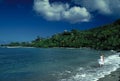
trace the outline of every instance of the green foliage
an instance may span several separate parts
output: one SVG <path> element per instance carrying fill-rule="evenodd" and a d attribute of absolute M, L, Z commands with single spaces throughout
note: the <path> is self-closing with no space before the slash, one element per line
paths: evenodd
<path fill-rule="evenodd" d="M 111 24 L 103 26 L 88 30 L 82 31 L 81 31 L 74 29 L 70 31 L 64 31 L 63 33 L 59 33 L 54 35 L 49 38 L 47 38 L 45 39 L 38 36 L 37 37 L 37 38 L 30 43 L 22 42 L 24 43 L 12 43 L 8 45 L 13 46 L 19 46 L 17 45 L 25 46 L 42 47 L 46 48 L 51 47 L 72 47 L 76 48 L 85 47 L 90 47 L 96 49 L 107 50 L 111 49 L 120 50 L 120 32 L 119 34 L 120 28 L 120 20 L 117 20 L 117 21 Z"/>

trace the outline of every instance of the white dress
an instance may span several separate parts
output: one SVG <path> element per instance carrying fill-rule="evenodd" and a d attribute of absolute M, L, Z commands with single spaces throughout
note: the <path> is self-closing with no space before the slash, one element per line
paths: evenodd
<path fill-rule="evenodd" d="M 104 65 L 104 60 L 103 56 L 100 56 L 100 59 L 98 61 L 100 65 Z"/>

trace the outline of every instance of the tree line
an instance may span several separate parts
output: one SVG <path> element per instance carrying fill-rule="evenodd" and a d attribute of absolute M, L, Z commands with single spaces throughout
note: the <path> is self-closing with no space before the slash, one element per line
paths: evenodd
<path fill-rule="evenodd" d="M 120 30 L 120 20 L 115 21 L 114 23 L 103 26 L 98 27 L 91 29 L 82 31 L 74 29 L 73 29 L 70 31 L 65 31 L 61 33 L 55 34 L 49 38 L 44 38 L 37 36 L 37 38 L 30 42 L 31 43 L 25 42 L 20 43 L 16 42 L 13 42 L 9 44 L 5 45 L 8 46 L 26 46 L 39 47 L 43 48 L 58 47 L 72 47 L 77 48 L 84 47 L 88 47 L 96 49 L 107 50 L 111 50 L 109 49 L 116 50 L 120 50 L 120 32 L 119 34 Z M 4 44 L 3 46 L 5 46 Z"/>

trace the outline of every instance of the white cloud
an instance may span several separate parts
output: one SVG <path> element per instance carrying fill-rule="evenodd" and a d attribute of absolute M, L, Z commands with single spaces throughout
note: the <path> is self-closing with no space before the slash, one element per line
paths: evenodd
<path fill-rule="evenodd" d="M 79 4 L 86 8 L 87 8 L 88 11 L 93 12 L 97 11 L 99 14 L 102 14 L 109 15 L 107 14 L 112 15 L 119 15 L 120 17 L 120 11 L 119 13 L 120 9 L 120 0 L 91 0 L 93 1 L 89 0 L 73 0 L 73 2 L 76 2 L 74 3 Z"/>
<path fill-rule="evenodd" d="M 91 17 L 90 14 L 85 7 L 79 7 L 75 6 L 70 8 L 69 5 L 69 4 L 52 3 L 51 5 L 49 2 L 49 0 L 34 0 L 34 9 L 38 14 L 42 15 L 45 19 L 50 20 L 58 20 L 56 21 L 63 20 L 68 21 L 72 23 L 81 22 L 89 21 L 90 17 Z"/>
<path fill-rule="evenodd" d="M 64 11 L 63 14 L 63 18 L 69 21 L 74 22 L 80 22 L 82 21 L 86 22 L 84 21 L 89 21 L 90 16 L 89 13 L 85 13 L 88 11 L 84 8 L 74 7 L 68 10 L 69 11 Z"/>
<path fill-rule="evenodd" d="M 94 0 L 94 9 L 95 7 L 97 11 L 98 9 L 99 13 L 110 14 L 111 12 L 111 11 L 108 4 L 110 3 L 106 4 L 108 3 L 104 0 L 101 0 L 97 1 L 99 0 Z"/>

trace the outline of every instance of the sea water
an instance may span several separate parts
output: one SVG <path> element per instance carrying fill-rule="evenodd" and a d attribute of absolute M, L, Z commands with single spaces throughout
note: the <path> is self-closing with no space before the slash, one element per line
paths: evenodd
<path fill-rule="evenodd" d="M 119 54 L 116 54 L 110 51 L 100 51 L 87 48 L 77 48 L 79 49 L 71 48 L 0 48 L 0 81 L 96 81 L 100 78 L 111 73 L 111 72 L 117 70 L 115 69 L 119 68 L 120 60 Z M 100 54 L 103 53 L 105 57 L 105 65 L 101 67 L 99 67 L 98 60 L 100 58 Z"/>

